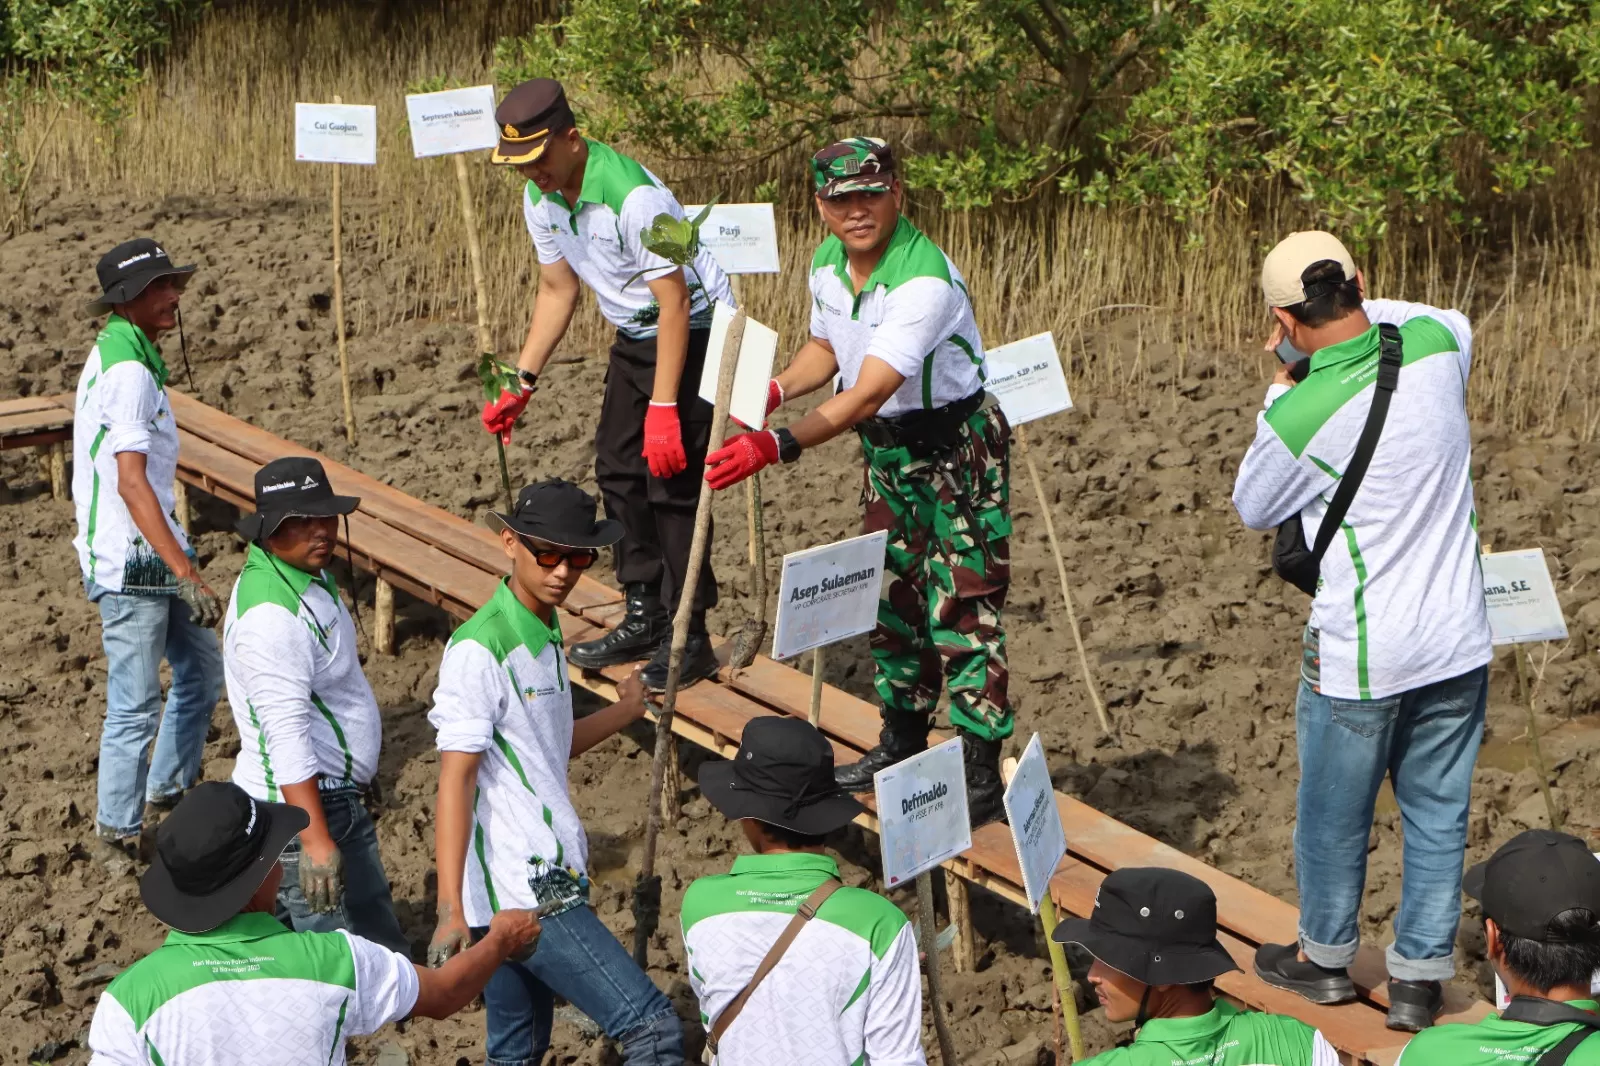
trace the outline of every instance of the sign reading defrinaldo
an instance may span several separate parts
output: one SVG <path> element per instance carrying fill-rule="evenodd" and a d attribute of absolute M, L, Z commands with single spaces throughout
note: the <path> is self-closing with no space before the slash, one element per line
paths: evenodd
<path fill-rule="evenodd" d="M 767 394 L 778 345 L 778 333 L 746 315 L 742 344 L 735 365 L 733 390 L 729 411 L 730 416 L 745 426 L 761 429 L 765 418 Z M 708 402 L 715 403 L 723 351 L 735 312 L 725 302 L 719 301 L 715 305 L 698 394 Z"/>
<path fill-rule="evenodd" d="M 986 351 L 987 375 L 984 384 L 985 390 L 997 398 L 1008 421 L 1015 426 L 1069 409 L 1073 406 L 1052 333 L 1046 332 Z"/>
<path fill-rule="evenodd" d="M 375 165 L 377 160 L 377 130 L 376 109 L 373 105 L 319 104 L 296 102 L 295 107 L 295 157 L 296 161 Z"/>
<path fill-rule="evenodd" d="M 1492 640 L 1494 645 L 1566 640 L 1568 632 L 1541 548 L 1483 554 L 1481 560 L 1485 595 Z"/>
<path fill-rule="evenodd" d="M 774 211 L 772 203 L 751 203 L 747 204 L 719 204 L 714 206 L 700 229 L 700 244 L 710 250 L 724 272 L 730 274 L 776 273 L 780 270 Z M 703 209 L 703 205 L 685 207 L 686 216 L 693 219 Z"/>
<path fill-rule="evenodd" d="M 1004 794 L 1004 803 L 1018 857 L 1030 909 L 1036 913 L 1048 887 L 1049 880 L 1067 850 L 1067 844 L 1040 736 L 1034 733 Z"/>
<path fill-rule="evenodd" d="M 772 658 L 782 660 L 814 648 L 874 630 L 885 561 L 887 533 L 882 531 L 785 555 L 783 560 Z"/>
<path fill-rule="evenodd" d="M 902 884 L 971 848 L 971 839 L 961 739 L 957 736 L 918 755 L 876 773 L 874 780 L 878 812 L 884 883 L 887 887 Z"/>
<path fill-rule="evenodd" d="M 495 122 L 493 86 L 484 85 L 422 94 L 406 95 L 406 104 L 415 157 L 420 158 L 493 148 L 498 141 L 498 128 Z"/>

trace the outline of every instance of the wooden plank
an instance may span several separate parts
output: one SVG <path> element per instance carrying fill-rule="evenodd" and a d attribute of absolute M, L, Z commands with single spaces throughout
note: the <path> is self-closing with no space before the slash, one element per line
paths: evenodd
<path fill-rule="evenodd" d="M 64 410 L 69 421 L 72 416 L 74 397 L 69 394 L 59 396 L 39 396 L 14 398 L 0 401 L 0 419 L 38 412 L 58 412 Z"/>

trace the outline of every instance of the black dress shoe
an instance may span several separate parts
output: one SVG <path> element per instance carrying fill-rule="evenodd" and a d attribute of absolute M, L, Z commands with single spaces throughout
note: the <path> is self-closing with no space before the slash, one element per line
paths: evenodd
<path fill-rule="evenodd" d="M 1257 976 L 1269 984 L 1293 992 L 1314 1003 L 1325 1005 L 1335 1005 L 1354 1001 L 1358 995 L 1346 969 L 1324 968 L 1312 962 L 1298 960 L 1299 944 L 1280 945 L 1263 944 L 1255 955 L 1254 968 Z"/>
<path fill-rule="evenodd" d="M 871 791 L 874 787 L 874 775 L 879 771 L 926 750 L 931 723 L 927 715 L 905 714 L 885 712 L 879 742 L 856 763 L 835 767 L 835 781 L 842 789 L 852 792 Z"/>
<path fill-rule="evenodd" d="M 716 659 L 708 634 L 690 632 L 687 637 L 679 678 L 679 690 L 684 689 L 700 680 L 715 676 L 720 665 Z M 641 682 L 645 689 L 652 692 L 662 692 L 666 689 L 670 661 L 671 635 L 659 642 L 650 660 L 641 673 Z"/>
<path fill-rule="evenodd" d="M 1387 1028 L 1398 1031 L 1416 1033 L 1432 1026 L 1434 1019 L 1442 1009 L 1444 1000 L 1441 983 L 1437 981 L 1408 981 L 1391 979 L 1388 983 L 1390 1005 L 1386 1019 Z"/>
<path fill-rule="evenodd" d="M 569 662 L 584 669 L 597 669 L 650 658 L 662 640 L 670 634 L 670 619 L 655 588 L 636 584 L 628 586 L 626 593 L 626 615 L 615 628 L 601 638 L 573 645 L 567 652 Z"/>

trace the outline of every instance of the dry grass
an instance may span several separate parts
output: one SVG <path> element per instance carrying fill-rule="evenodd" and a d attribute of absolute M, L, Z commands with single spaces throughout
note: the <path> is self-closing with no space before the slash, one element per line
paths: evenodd
<path fill-rule="evenodd" d="M 413 158 L 404 123 L 404 85 L 441 73 L 467 84 L 487 81 L 493 40 L 547 15 L 548 3 L 466 0 L 385 28 L 274 4 L 229 9 L 205 20 L 142 90 L 132 119 L 114 134 L 71 112 L 57 122 L 41 157 L 39 185 L 83 191 L 119 190 L 150 196 L 225 193 L 248 198 L 300 198 L 310 211 L 326 209 L 330 169 L 292 161 L 292 105 L 297 99 L 376 103 L 382 124 L 378 166 L 345 168 L 345 202 L 369 206 L 363 225 L 376 225 L 377 254 L 404 267 L 402 299 L 353 291 L 349 314 L 359 328 L 384 327 L 401 318 L 470 319 L 471 285 L 451 163 Z M 1151 407 L 1170 403 L 1198 377 L 1247 382 L 1270 374 L 1270 357 L 1257 350 L 1267 323 L 1253 284 L 1264 247 L 1294 222 L 1288 211 L 1216 213 L 1197 246 L 1156 212 L 1113 211 L 1033 203 L 958 214 L 914 206 L 915 219 L 941 243 L 967 274 L 990 345 L 1050 329 L 1070 361 L 1073 392 Z M 1597 348 L 1595 304 L 1600 288 L 1600 183 L 1589 177 L 1500 228 L 1508 236 L 1492 248 L 1464 246 L 1420 230 L 1397 234 L 1367 258 L 1372 293 L 1461 307 L 1475 319 L 1477 334 L 1472 403 L 1477 418 L 1515 432 L 1570 432 L 1589 441 L 1600 431 L 1600 376 L 1587 371 Z M 533 259 L 522 223 L 515 175 L 473 161 L 497 346 L 508 353 L 519 344 L 532 294 Z M 805 270 L 821 231 L 792 173 L 779 214 L 783 274 L 743 279 L 743 295 L 756 316 L 797 342 L 806 326 Z M 570 339 L 578 350 L 599 351 L 610 333 L 591 306 L 585 307 Z M 748 195 L 748 190 L 679 184 L 683 200 Z M 43 111 L 29 115 L 24 136 L 38 138 L 51 124 Z M 648 145 L 630 147 L 649 163 Z"/>

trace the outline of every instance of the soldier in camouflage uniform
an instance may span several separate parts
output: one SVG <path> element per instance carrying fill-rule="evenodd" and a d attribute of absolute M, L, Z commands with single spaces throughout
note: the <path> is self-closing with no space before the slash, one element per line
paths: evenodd
<path fill-rule="evenodd" d="M 839 784 L 856 791 L 869 790 L 876 772 L 924 749 L 942 687 L 949 691 L 951 723 L 964 740 L 969 799 L 974 826 L 1003 817 L 998 763 L 1002 741 L 1012 732 L 1002 612 L 1009 581 L 1009 427 L 999 406 L 984 393 L 984 352 L 964 280 L 947 256 L 900 213 L 902 192 L 889 146 L 877 138 L 852 138 L 824 148 L 811 162 L 817 207 L 831 234 L 813 257 L 811 339 L 769 388 L 768 411 L 841 377 L 838 392 L 790 427 L 739 434 L 707 459 L 707 481 L 722 490 L 771 463 L 795 461 L 802 452 L 854 426 L 862 440 L 864 531 L 887 530 L 889 577 L 871 644 L 884 720 L 879 743 L 857 763 L 837 769 Z"/>

